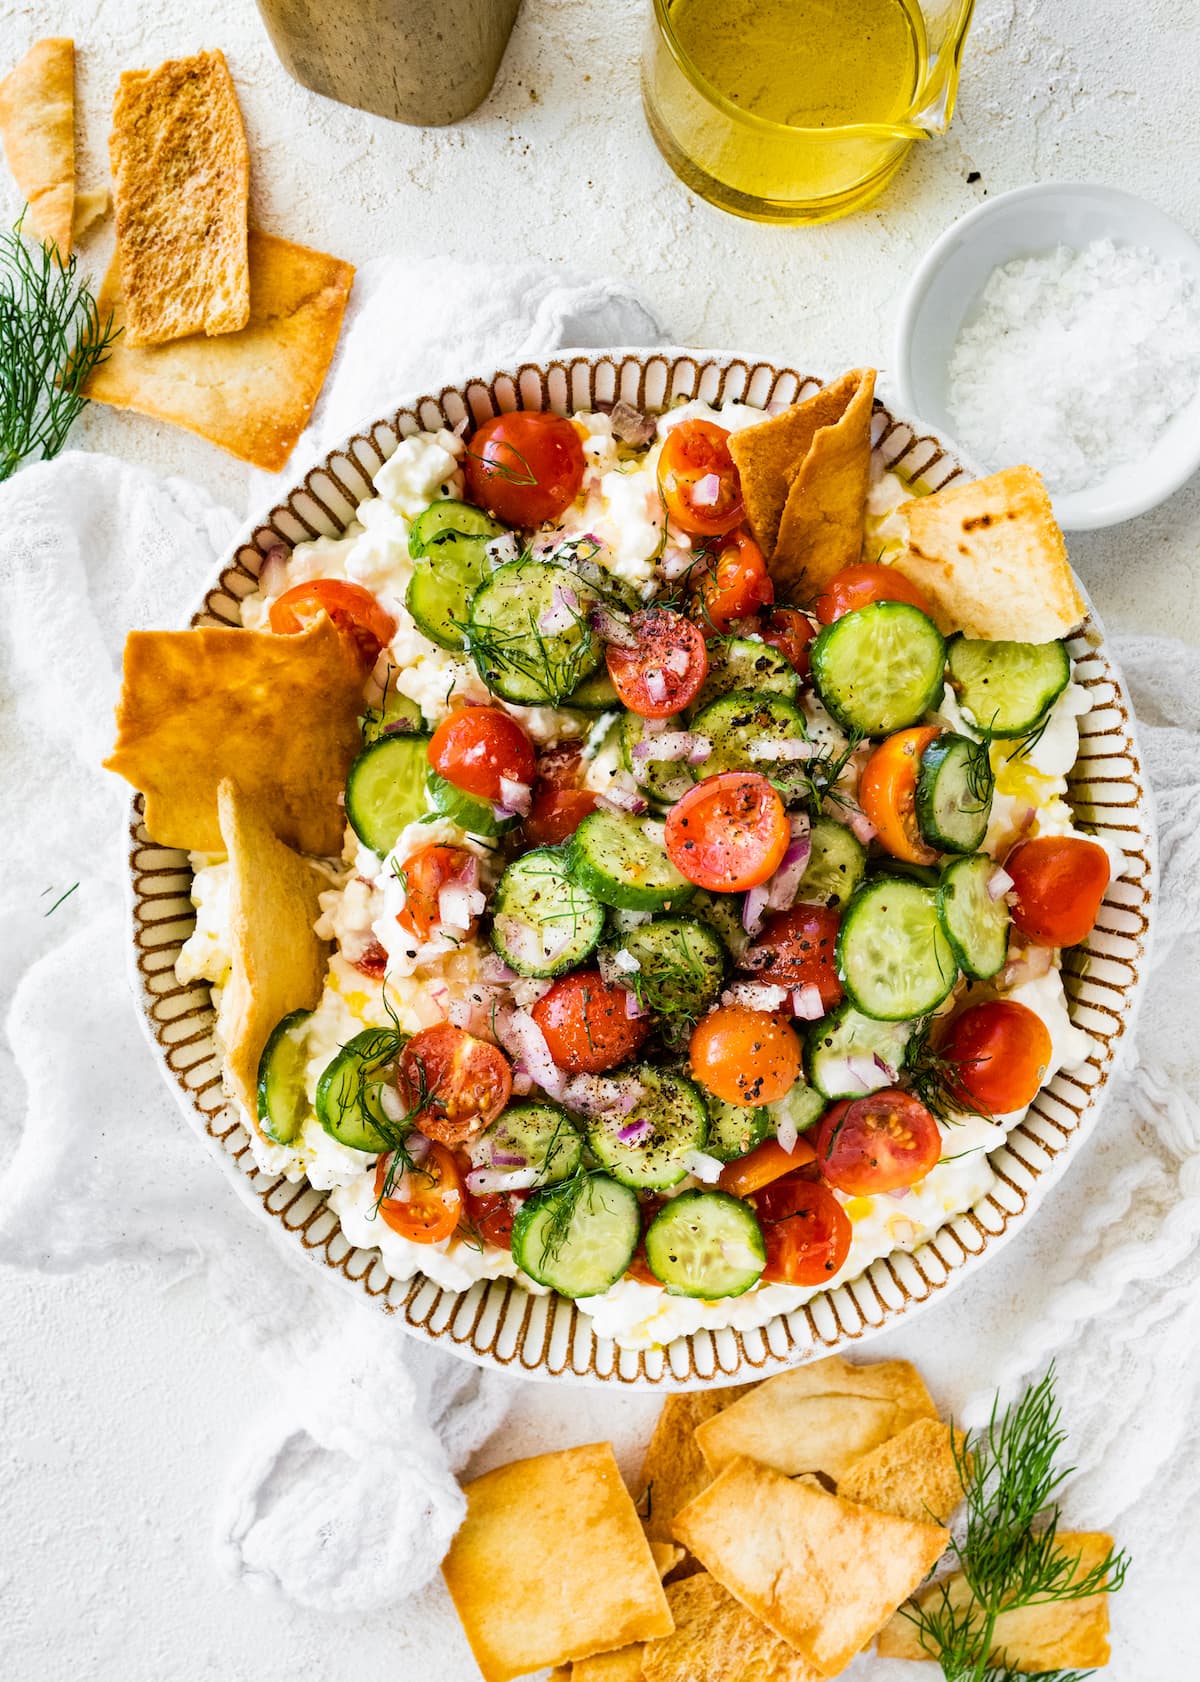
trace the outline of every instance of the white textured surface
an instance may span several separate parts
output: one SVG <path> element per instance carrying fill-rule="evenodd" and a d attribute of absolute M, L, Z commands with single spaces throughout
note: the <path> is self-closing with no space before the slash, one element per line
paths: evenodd
<path fill-rule="evenodd" d="M 74 32 L 80 47 L 91 186 L 99 176 L 115 72 L 200 46 L 224 46 L 240 86 L 255 160 L 254 210 L 262 225 L 358 260 L 403 245 L 431 254 L 541 256 L 633 278 L 672 334 L 691 343 L 747 347 L 826 369 L 885 356 L 900 280 L 931 238 L 979 197 L 1036 178 L 1098 177 L 1146 194 L 1198 232 L 1200 185 L 1184 163 L 1200 142 L 1194 83 L 1200 59 L 1200 21 L 1175 1 L 981 0 L 956 122 L 948 139 L 922 148 L 887 197 L 866 215 L 819 230 L 769 230 L 730 220 L 689 197 L 659 161 L 640 121 L 635 67 L 645 0 L 528 0 L 494 96 L 461 128 L 421 133 L 338 108 L 296 89 L 276 65 L 249 0 L 170 7 L 144 0 L 0 3 L 0 65 L 8 65 L 39 32 Z M 330 1682 L 432 1675 L 467 1682 L 476 1674 L 442 1595 L 363 1619 L 330 1623 L 275 1602 L 228 1592 L 210 1569 L 211 1495 L 244 1416 L 261 1399 L 263 1375 L 195 1276 L 175 1280 L 125 1261 L 54 1282 L 6 1273 L 0 1316 L 0 1604 L 4 1604 L 4 1674 L 30 1682 L 156 1678 L 156 1682 L 279 1682 L 315 1670 Z M 957 1404 L 998 1370 L 1011 1307 L 1041 1293 L 1045 1273 L 1070 1231 L 1074 1170 L 1046 1215 L 981 1279 L 913 1330 L 879 1342 L 920 1359 L 944 1404 Z M 1194 562 L 1200 528 L 1200 488 L 1194 483 L 1138 524 L 1073 542 L 1072 556 L 1111 627 L 1200 636 Z M 1176 1513 L 1161 1537 L 1142 1519 L 1138 1568 L 1119 1605 L 1115 1682 L 1162 1682 L 1187 1675 L 1184 1619 L 1200 1550 Z M 631 1469 L 653 1402 L 533 1388 L 488 1458 L 503 1459 L 544 1445 L 616 1435 Z M 80 440 L 198 479 L 232 504 L 244 494 L 245 472 L 204 445 L 135 417 L 95 415 Z M 1129 1147 L 1103 1128 L 1094 1148 L 1097 1166 Z"/>

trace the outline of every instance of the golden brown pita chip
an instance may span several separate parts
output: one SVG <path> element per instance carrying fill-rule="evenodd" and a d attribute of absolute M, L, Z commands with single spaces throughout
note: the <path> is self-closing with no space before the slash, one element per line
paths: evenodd
<path fill-rule="evenodd" d="M 892 563 L 927 596 L 940 629 L 983 639 L 1046 642 L 1064 637 L 1084 620 L 1088 611 L 1071 570 L 1062 534 L 1041 476 L 1029 467 L 1020 466 L 902 504 L 908 525 L 909 545 Z"/>
<path fill-rule="evenodd" d="M 251 284 L 247 255 L 249 152 L 234 86 L 223 52 L 214 51 L 164 63 L 155 70 L 123 73 L 115 100 L 110 148 L 116 218 L 117 253 L 126 307 L 124 343 L 133 346 L 160 343 L 198 333 L 218 335 L 242 329 L 250 318 Z"/>
<path fill-rule="evenodd" d="M 668 1586 L 666 1593 L 676 1627 L 671 1635 L 646 1644 L 641 1655 L 641 1673 L 646 1682 L 752 1682 L 821 1682 L 822 1673 L 754 1616 L 706 1572 Z"/>
<path fill-rule="evenodd" d="M 75 190 L 74 113 L 74 42 L 68 38 L 49 38 L 38 41 L 0 84 L 0 130 L 9 169 L 30 210 L 25 228 L 48 244 L 56 244 L 64 260 L 71 252 Z"/>
<path fill-rule="evenodd" d="M 1001 1613 L 996 1622 L 992 1662 L 999 1665 L 1002 1655 L 1009 1669 L 1033 1674 L 1106 1665 L 1110 1656 L 1108 1595 L 1101 1593 L 1078 1600 L 1043 1604 Z M 879 1633 L 878 1650 L 881 1656 L 912 1659 L 930 1658 L 920 1643 L 917 1626 L 900 1612 Z M 1061 1533 L 1058 1538 L 1064 1553 L 1080 1558 L 1076 1579 L 1099 1566 L 1112 1547 L 1112 1538 L 1101 1533 Z M 957 1572 L 946 1580 L 953 1606 L 964 1607 L 971 1598 L 963 1578 Z M 916 1597 L 918 1605 L 942 1593 L 937 1583 Z"/>
<path fill-rule="evenodd" d="M 611 1445 L 601 1443 L 546 1454 L 504 1465 L 464 1486 L 468 1512 L 442 1566 L 447 1587 L 486 1682 L 507 1682 L 513 1677 L 670 1633 L 673 1624 L 655 1565 L 632 1500 L 622 1482 Z"/>
<path fill-rule="evenodd" d="M 826 1676 L 837 1675 L 923 1579 L 946 1547 L 947 1533 L 939 1526 L 911 1522 L 852 1503 L 740 1457 L 676 1517 L 675 1534 L 730 1593 Z"/>
<path fill-rule="evenodd" d="M 716 1473 L 741 1454 L 790 1475 L 818 1470 L 837 1480 L 861 1456 L 920 1418 L 936 1419 L 936 1410 L 920 1375 L 907 1361 L 855 1366 L 834 1355 L 768 1379 L 749 1395 L 696 1428 L 696 1442 L 711 1472 Z"/>
<path fill-rule="evenodd" d="M 167 421 L 201 435 L 241 459 L 272 472 L 284 465 L 313 410 L 335 349 L 354 272 L 351 264 L 258 231 L 250 232 L 251 316 L 246 328 L 211 340 L 198 336 L 170 344 L 138 348 L 121 337 L 87 383 L 86 394 L 91 399 Z M 117 260 L 113 260 L 98 299 L 102 318 L 111 310 L 117 327 L 126 320 Z"/>
<path fill-rule="evenodd" d="M 693 1438 L 696 1428 L 756 1388 L 748 1385 L 667 1395 L 644 1458 L 640 1479 L 638 1505 L 643 1514 L 646 1533 L 654 1541 L 671 1544 L 674 1515 L 709 1483 L 712 1476 Z"/>
<path fill-rule="evenodd" d="M 638 1642 L 610 1652 L 601 1653 L 574 1662 L 570 1669 L 571 1682 L 641 1682 L 643 1644 Z"/>
<path fill-rule="evenodd" d="M 768 560 L 773 552 L 791 480 L 808 451 L 818 428 L 840 414 L 840 404 L 831 386 L 822 388 L 815 396 L 761 422 L 731 434 L 727 445 L 739 471 L 743 501 L 752 534 Z"/>
<path fill-rule="evenodd" d="M 837 1493 L 846 1499 L 911 1520 L 945 1523 L 962 1500 L 963 1493 L 952 1446 L 952 1435 L 961 1452 L 964 1436 L 939 1420 L 921 1418 L 856 1461 L 839 1477 Z"/>
<path fill-rule="evenodd" d="M 354 651 L 325 616 L 294 637 L 213 627 L 182 631 L 134 631 L 126 639 L 122 695 L 117 708 L 118 740 L 106 764 L 145 794 L 145 826 L 160 845 L 207 852 L 224 851 L 218 812 L 218 785 L 227 777 L 271 815 L 272 827 L 281 840 L 307 854 L 339 854 L 344 837 L 344 814 L 339 804 L 349 763 L 361 744 L 357 721 L 363 694 L 363 676 Z"/>
<path fill-rule="evenodd" d="M 772 579 L 794 600 L 808 604 L 837 572 L 861 559 L 870 476 L 871 432 L 875 370 L 855 370 L 810 400 L 817 405 L 825 397 L 831 418 L 821 422 L 806 453 L 792 477 L 769 564 Z"/>
<path fill-rule="evenodd" d="M 110 195 L 107 189 L 89 190 L 76 193 L 72 228 L 73 238 L 77 242 L 97 223 L 107 215 L 111 205 Z"/>
<path fill-rule="evenodd" d="M 276 838 L 263 799 L 248 800 L 230 779 L 219 784 L 218 806 L 222 837 L 230 866 L 231 970 L 220 1000 L 219 1033 L 225 1049 L 227 1082 L 246 1116 L 257 1126 L 256 1090 L 258 1066 L 267 1039 L 280 1020 L 294 1010 L 315 1008 L 322 992 L 329 947 L 312 932 L 320 911 L 317 894 L 322 883 L 311 864 Z"/>
<path fill-rule="evenodd" d="M 684 1550 L 675 1543 L 649 1538 L 651 1551 L 655 1564 L 661 1578 L 666 1578 L 669 1574 L 684 1558 Z"/>

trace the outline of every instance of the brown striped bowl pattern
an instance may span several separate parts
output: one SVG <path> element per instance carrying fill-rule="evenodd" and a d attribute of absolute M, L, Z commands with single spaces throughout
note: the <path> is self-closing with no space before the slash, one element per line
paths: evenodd
<path fill-rule="evenodd" d="M 281 1241 L 358 1299 L 374 1303 L 409 1333 L 461 1356 L 531 1378 L 668 1390 L 744 1381 L 865 1340 L 946 1295 L 1027 1222 L 1094 1124 L 1123 1043 L 1130 1033 L 1146 968 L 1155 865 L 1153 825 L 1130 706 L 1094 619 L 1070 643 L 1079 679 L 1093 694 L 1070 794 L 1081 819 L 1112 834 L 1131 861 L 1128 875 L 1110 885 L 1095 932 L 1064 964 L 1074 1018 L 1091 1036 L 1092 1052 L 1081 1069 L 1057 1074 L 992 1159 L 994 1190 L 911 1253 L 894 1252 L 852 1280 L 754 1331 L 702 1331 L 661 1348 L 630 1352 L 594 1335 L 589 1319 L 563 1298 L 533 1295 L 511 1280 L 484 1281 L 461 1293 L 443 1291 L 420 1275 L 403 1283 L 388 1276 L 377 1254 L 347 1243 L 323 1193 L 258 1171 L 242 1127 L 223 1093 L 208 988 L 178 983 L 173 964 L 193 925 L 188 856 L 156 846 L 143 827 L 140 798 L 133 803 L 129 852 L 135 989 L 140 1011 L 170 1087 L 192 1125 L 224 1167 L 242 1200 L 275 1229 Z M 372 494 L 371 478 L 405 435 L 517 408 L 589 409 L 622 398 L 640 408 L 659 409 L 677 398 L 736 399 L 758 406 L 807 397 L 823 383 L 817 376 L 751 359 L 698 351 L 573 352 L 417 397 L 365 427 L 317 462 L 262 519 L 247 525 L 191 623 L 238 626 L 241 600 L 254 589 L 263 555 L 272 545 L 343 533 L 358 504 Z M 875 400 L 874 445 L 888 466 L 935 489 L 976 475 L 950 447 Z"/>

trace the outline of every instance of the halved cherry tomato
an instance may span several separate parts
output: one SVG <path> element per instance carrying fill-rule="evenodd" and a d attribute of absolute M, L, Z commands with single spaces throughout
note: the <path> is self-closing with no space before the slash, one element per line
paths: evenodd
<path fill-rule="evenodd" d="M 1016 899 L 1012 909 L 1013 922 L 1029 941 L 1039 945 L 1065 947 L 1081 944 L 1092 931 L 1110 879 L 1110 863 L 1105 849 L 1083 837 L 1036 837 L 1019 843 L 1006 860 L 1004 868 L 1013 879 Z"/>
<path fill-rule="evenodd" d="M 816 1142 L 817 1164 L 824 1179 L 847 1195 L 858 1196 L 907 1188 L 925 1177 L 940 1159 L 942 1143 L 937 1122 L 925 1106 L 909 1093 L 893 1088 L 833 1105 L 821 1120 Z"/>
<path fill-rule="evenodd" d="M 876 563 L 860 562 L 846 567 L 832 577 L 814 603 L 814 611 L 822 624 L 828 625 L 850 612 L 881 601 L 905 602 L 932 616 L 930 603 L 920 590 L 893 567 Z"/>
<path fill-rule="evenodd" d="M 477 505 L 508 524 L 528 529 L 558 518 L 577 496 L 583 479 L 585 460 L 578 430 L 569 419 L 543 411 L 518 411 L 486 420 L 467 441 L 464 468 L 468 496 Z"/>
<path fill-rule="evenodd" d="M 582 744 L 577 741 L 570 741 L 539 751 L 536 760 L 536 786 L 545 784 L 560 789 L 573 789 L 578 787 L 583 773 Z"/>
<path fill-rule="evenodd" d="M 381 980 L 386 975 L 389 965 L 389 959 L 387 951 L 380 942 L 372 937 L 367 940 L 357 957 L 350 959 L 355 968 L 372 979 Z"/>
<path fill-rule="evenodd" d="M 499 1116 L 512 1095 L 512 1070 L 505 1056 L 494 1046 L 447 1022 L 417 1032 L 402 1050 L 398 1067 L 398 1083 L 401 1096 L 415 1126 L 430 1137 L 451 1146 L 468 1142 Z"/>
<path fill-rule="evenodd" d="M 810 619 L 797 608 L 783 606 L 773 608 L 767 616 L 761 632 L 764 642 L 775 648 L 786 657 L 800 677 L 807 678 L 810 670 L 810 646 L 816 635 L 816 630 Z"/>
<path fill-rule="evenodd" d="M 762 1276 L 763 1281 L 807 1286 L 827 1283 L 844 1265 L 852 1239 L 852 1225 L 843 1208 L 827 1186 L 800 1171 L 776 1180 L 751 1198 L 762 1229 L 768 1260 Z"/>
<path fill-rule="evenodd" d="M 361 586 L 341 580 L 320 579 L 293 586 L 278 597 L 268 612 L 271 632 L 287 635 L 301 632 L 323 613 L 352 640 L 364 668 L 373 667 L 382 649 L 395 635 L 396 623 L 371 593 Z"/>
<path fill-rule="evenodd" d="M 624 707 L 644 718 L 665 718 L 688 706 L 700 689 L 707 674 L 708 660 L 703 634 L 695 624 L 669 608 L 651 608 L 635 614 L 629 624 L 638 641 L 633 648 L 610 643 L 605 654 L 609 675 Z"/>
<path fill-rule="evenodd" d="M 769 917 L 739 962 L 739 967 L 752 971 L 767 983 L 791 988 L 812 984 L 818 988 L 824 1010 L 829 1010 L 841 1000 L 843 991 L 836 969 L 836 942 L 840 920 L 838 912 L 828 907 L 802 903 Z"/>
<path fill-rule="evenodd" d="M 515 718 L 498 708 L 471 705 L 455 708 L 438 724 L 428 745 L 428 758 L 435 771 L 459 789 L 488 801 L 502 801 L 502 779 L 529 786 L 535 774 L 535 752 L 527 734 Z"/>
<path fill-rule="evenodd" d="M 754 1106 L 771 1103 L 784 1096 L 796 1082 L 801 1068 L 801 1045 L 793 1029 L 777 1016 L 739 1004 L 716 1008 L 698 1022 L 691 1035 L 688 1052 L 693 1076 L 700 1085 L 727 1103 Z"/>
<path fill-rule="evenodd" d="M 812 1163 L 816 1159 L 813 1147 L 806 1139 L 800 1138 L 792 1152 L 786 1152 L 777 1139 L 768 1139 L 741 1158 L 729 1163 L 722 1169 L 718 1182 L 720 1188 L 735 1196 L 745 1198 L 792 1171 Z"/>
<path fill-rule="evenodd" d="M 585 970 L 561 978 L 533 1005 L 531 1015 L 542 1032 L 554 1063 L 572 1073 L 600 1073 L 629 1060 L 648 1035 L 650 1018 L 630 1015 L 628 1006 L 633 996 L 624 986 L 606 986 L 598 970 Z"/>
<path fill-rule="evenodd" d="M 530 812 L 524 821 L 522 834 L 531 847 L 558 845 L 573 835 L 585 816 L 597 808 L 598 800 L 594 793 L 581 789 L 564 789 L 547 784 L 535 789 Z"/>
<path fill-rule="evenodd" d="M 658 469 L 659 487 L 670 519 L 688 534 L 703 536 L 720 536 L 734 529 L 745 518 L 739 472 L 728 449 L 728 431 L 713 423 L 698 419 L 681 422 L 669 431 L 660 454 Z"/>
<path fill-rule="evenodd" d="M 722 634 L 727 633 L 735 621 L 754 615 L 762 607 L 768 606 L 774 601 L 774 588 L 761 550 L 745 530 L 735 532 L 722 543 L 700 572 L 697 594 L 701 622 L 707 630 Z"/>
<path fill-rule="evenodd" d="M 779 866 L 790 842 L 790 826 L 783 802 L 767 778 L 757 773 L 729 771 L 705 779 L 685 794 L 669 811 L 665 823 L 665 847 L 672 862 L 686 879 L 710 891 L 738 893 L 766 881 Z"/>
<path fill-rule="evenodd" d="M 497 1193 L 475 1194 L 464 1187 L 466 1218 L 470 1228 L 485 1242 L 500 1250 L 510 1250 L 514 1219 L 527 1193 Z"/>
<path fill-rule="evenodd" d="M 946 1080 L 952 1097 L 957 1086 L 973 1105 L 991 1115 L 1004 1115 L 1026 1108 L 1040 1089 L 1052 1057 L 1052 1040 L 1046 1025 L 1036 1013 L 1014 999 L 994 999 L 970 1006 L 954 1019 L 939 1054 L 951 1068 Z"/>
<path fill-rule="evenodd" d="M 652 1194 L 644 1197 L 641 1206 L 641 1237 L 624 1275 L 645 1284 L 661 1287 L 661 1282 L 649 1267 L 645 1249 L 645 1236 L 649 1227 L 666 1202 L 664 1198 Z"/>
<path fill-rule="evenodd" d="M 375 1194 L 379 1200 L 379 1214 L 389 1227 L 412 1242 L 434 1244 L 450 1236 L 458 1225 L 464 1209 L 464 1184 L 454 1156 L 444 1145 L 434 1142 L 418 1167 L 406 1173 L 392 1189 L 403 1189 L 403 1196 L 384 1197 L 391 1157 L 385 1155 L 378 1159 L 375 1176 Z"/>
<path fill-rule="evenodd" d="M 430 845 L 419 849 L 408 857 L 401 867 L 406 904 L 396 915 L 396 921 L 408 932 L 424 940 L 428 938 L 434 925 L 440 920 L 439 897 L 441 888 L 474 875 L 478 865 L 473 855 L 463 848 L 439 845 Z"/>
<path fill-rule="evenodd" d="M 874 749 L 863 768 L 859 786 L 859 801 L 864 814 L 877 831 L 878 839 L 892 856 L 910 863 L 928 865 L 936 861 L 938 854 L 921 836 L 916 815 L 916 788 L 922 753 L 941 732 L 933 725 L 907 728 L 891 736 Z"/>

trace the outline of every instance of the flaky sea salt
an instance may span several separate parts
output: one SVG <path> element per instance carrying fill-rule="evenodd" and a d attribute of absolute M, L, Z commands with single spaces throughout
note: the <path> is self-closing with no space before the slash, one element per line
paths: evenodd
<path fill-rule="evenodd" d="M 1193 398 L 1200 385 L 1200 299 L 1194 277 L 1177 262 L 1163 262 L 1152 250 L 1101 240 L 1078 250 L 1060 247 L 1050 254 L 1016 260 L 994 271 L 956 343 L 949 366 L 948 406 L 956 436 L 965 449 L 992 468 L 1024 461 L 1040 469 L 1052 491 L 1073 492 L 1094 483 L 1115 466 L 1143 458 L 1170 419 Z"/>

